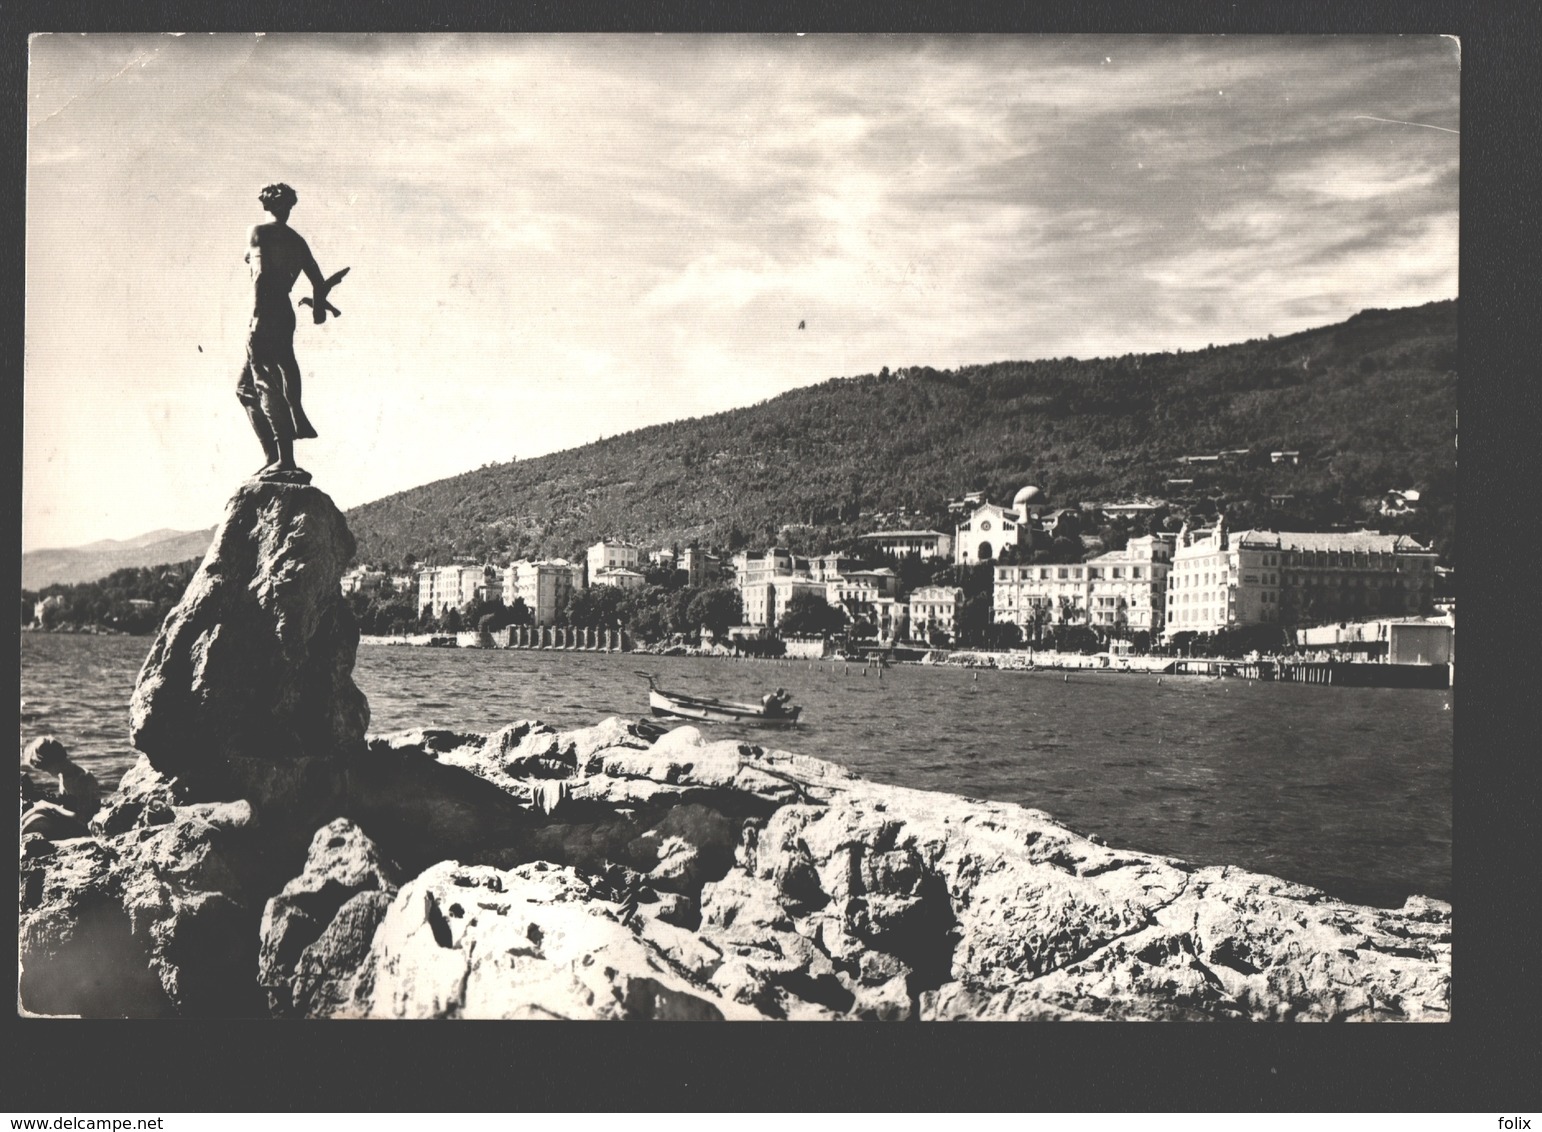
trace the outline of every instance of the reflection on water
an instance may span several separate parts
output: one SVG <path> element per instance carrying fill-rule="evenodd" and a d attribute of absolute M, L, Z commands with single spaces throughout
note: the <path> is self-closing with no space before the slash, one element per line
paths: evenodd
<path fill-rule="evenodd" d="M 354 678 L 370 700 L 373 733 L 431 724 L 487 732 L 517 719 L 542 719 L 560 728 L 588 725 L 612 714 L 633 719 L 646 711 L 646 684 L 635 671 L 651 669 L 665 688 L 732 699 L 756 699 L 772 686 L 784 685 L 804 708 L 803 723 L 793 731 L 771 732 L 732 725 L 707 725 L 713 733 L 835 760 L 874 780 L 1030 805 L 1116 845 L 1273 873 L 1353 899 L 1395 904 L 1414 892 L 1450 899 L 1452 735 L 1451 693 L 1088 673 L 978 672 L 905 666 L 881 672 L 839 662 L 762 662 L 509 650 L 471 650 L 362 646 Z M 133 761 L 127 750 L 127 700 L 150 639 L 26 634 L 22 646 L 22 741 L 51 732 L 108 785 Z"/>

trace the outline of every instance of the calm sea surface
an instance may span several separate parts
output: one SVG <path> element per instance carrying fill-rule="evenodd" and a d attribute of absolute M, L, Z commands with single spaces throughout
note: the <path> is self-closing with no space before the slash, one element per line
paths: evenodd
<path fill-rule="evenodd" d="M 779 684 L 804 708 L 802 726 L 784 733 L 706 724 L 714 735 L 747 739 L 832 760 L 874 780 L 1029 805 L 1115 846 L 1161 853 L 1205 864 L 1232 864 L 1317 886 L 1346 899 L 1395 906 L 1413 892 L 1451 899 L 1452 692 L 1362 689 L 1109 673 L 1023 673 L 902 666 L 882 674 L 839 662 L 770 662 L 507 650 L 435 649 L 365 645 L 360 648 L 354 679 L 370 701 L 372 733 L 436 725 L 486 732 L 519 719 L 541 719 L 562 729 L 647 713 L 646 684 L 634 672 L 651 668 L 665 689 L 752 700 Z M 50 732 L 109 787 L 133 761 L 127 742 L 127 701 L 151 639 L 25 633 L 21 647 L 21 742 Z"/>

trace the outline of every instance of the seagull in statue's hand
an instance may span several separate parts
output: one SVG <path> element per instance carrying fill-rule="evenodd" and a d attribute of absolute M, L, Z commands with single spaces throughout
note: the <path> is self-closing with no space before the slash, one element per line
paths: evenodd
<path fill-rule="evenodd" d="M 304 297 L 299 300 L 299 306 L 312 306 L 314 322 L 318 324 L 324 323 L 328 313 L 340 317 L 342 312 L 330 303 L 327 296 L 334 287 L 339 284 L 351 269 L 346 267 L 322 282 L 315 290 L 313 297 Z"/>

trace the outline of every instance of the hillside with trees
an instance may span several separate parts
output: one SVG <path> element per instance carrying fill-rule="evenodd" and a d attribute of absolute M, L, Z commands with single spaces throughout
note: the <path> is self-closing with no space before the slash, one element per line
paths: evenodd
<path fill-rule="evenodd" d="M 84 630 L 89 629 L 136 634 L 153 632 L 182 597 L 201 561 L 197 557 L 180 562 L 150 567 L 125 567 L 95 581 L 71 584 L 55 583 L 37 591 L 22 589 L 20 609 L 22 626 L 34 624 L 46 629 Z"/>
<path fill-rule="evenodd" d="M 1367 310 L 1339 325 L 1190 352 L 994 363 L 948 371 L 921 366 L 825 381 L 746 408 L 634 431 L 542 458 L 482 468 L 378 500 L 348 512 L 362 562 L 398 566 L 409 556 L 420 563 L 574 555 L 601 537 L 727 550 L 778 544 L 807 553 L 843 546 L 880 516 L 908 512 L 911 520 L 951 530 L 946 501 L 974 489 L 1006 502 L 1023 483 L 1040 485 L 1056 505 L 1151 497 L 1168 500 L 1176 513 L 1205 517 L 1224 506 L 1233 530 L 1252 525 L 1307 529 L 1366 522 L 1430 539 L 1454 563 L 1457 303 L 1453 300 L 1400 310 Z M 1374 511 L 1384 491 L 1417 488 L 1424 498 L 1417 514 L 1384 521 Z M 1235 453 L 1221 464 L 1185 465 L 1180 456 Z M 1299 465 L 1270 462 L 1271 451 L 1299 452 Z"/>

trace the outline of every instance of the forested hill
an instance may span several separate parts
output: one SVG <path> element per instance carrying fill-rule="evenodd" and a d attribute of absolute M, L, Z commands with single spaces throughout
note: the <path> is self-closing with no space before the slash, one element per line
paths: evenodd
<path fill-rule="evenodd" d="M 1154 496 L 1203 512 L 1221 499 L 1229 511 L 1265 517 L 1272 494 L 1289 523 L 1354 520 L 1387 488 L 1421 487 L 1434 508 L 1454 500 L 1457 302 L 1452 299 L 1405 310 L 1366 310 L 1341 324 L 1290 335 L 1188 352 L 996 363 L 941 372 L 924 366 L 822 382 L 746 408 L 639 430 L 538 459 L 486 467 L 381 499 L 348 513 L 362 562 L 398 565 L 406 554 L 433 563 L 459 554 L 498 561 L 525 555 L 574 555 L 601 537 L 726 548 L 782 543 L 819 551 L 867 528 L 864 516 L 908 508 L 943 524 L 947 499 L 978 488 L 1005 503 L 1022 484 L 1038 484 L 1055 504 Z M 1180 456 L 1246 448 L 1252 456 L 1204 471 L 1177 463 Z M 1267 452 L 1299 450 L 1301 467 L 1270 465 Z M 1193 487 L 1167 484 L 1173 478 L 1194 478 Z"/>

